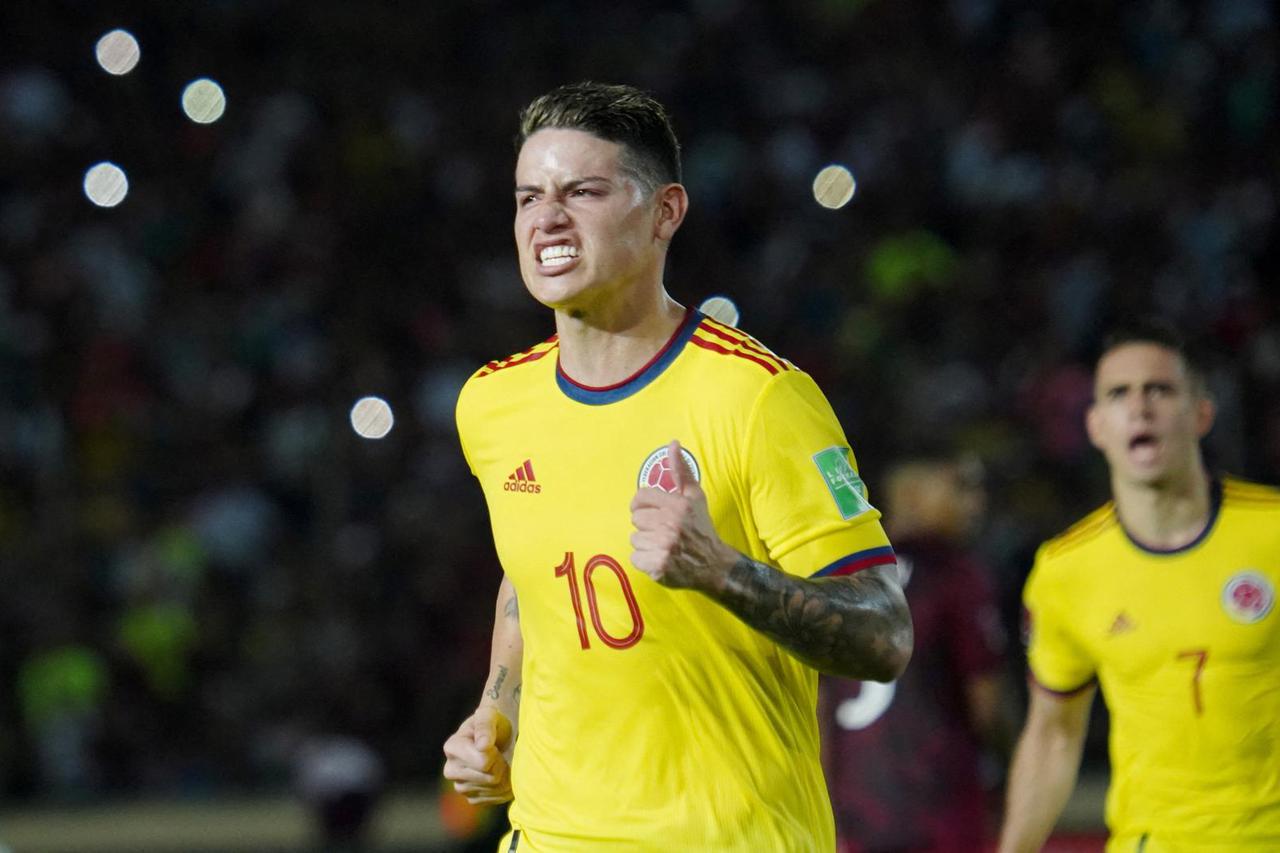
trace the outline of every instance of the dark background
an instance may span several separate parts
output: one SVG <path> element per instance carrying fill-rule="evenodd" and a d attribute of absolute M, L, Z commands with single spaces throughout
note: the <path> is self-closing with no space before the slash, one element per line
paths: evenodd
<path fill-rule="evenodd" d="M 1010 634 L 1017 634 L 1019 590 L 1036 544 L 1106 498 L 1105 472 L 1081 429 L 1093 353 L 1105 325 L 1127 312 L 1159 310 L 1177 320 L 1206 350 L 1222 414 L 1209 443 L 1215 466 L 1262 481 L 1280 481 L 1280 289 L 1277 285 L 1277 23 L 1264 0 L 1019 3 L 996 0 L 632 3 L 72 2 L 4 3 L 0 104 L 0 799 L 9 802 L 92 802 L 121 795 L 208 796 L 287 789 L 301 744 L 327 733 L 357 737 L 382 759 L 389 785 L 436 785 L 442 741 L 479 696 L 498 579 L 482 498 L 457 448 L 452 403 L 470 371 L 551 334 L 551 317 L 523 291 L 511 238 L 514 116 L 531 96 L 583 78 L 643 85 L 670 106 L 682 143 L 692 211 L 673 248 L 667 288 L 686 304 L 726 293 L 742 306 L 742 327 L 815 376 L 839 413 L 872 490 L 890 461 L 926 446 L 963 445 L 985 460 L 993 503 L 978 546 L 995 571 Z M 118 208 L 95 208 L 81 191 L 85 169 L 107 159 L 127 170 L 131 192 Z M 178 104 L 184 85 L 206 75 L 226 89 L 227 114 L 207 127 L 187 121 Z M 142 62 L 126 77 L 108 76 L 93 59 L 96 39 L 118 26 L 140 39 Z M 810 182 L 825 163 L 846 163 L 860 182 L 852 204 L 836 212 L 814 204 Z M 346 416 L 363 394 L 385 396 L 398 419 L 384 441 L 357 438 Z M 1102 761 L 1102 728 L 1093 728 L 1089 766 Z"/>

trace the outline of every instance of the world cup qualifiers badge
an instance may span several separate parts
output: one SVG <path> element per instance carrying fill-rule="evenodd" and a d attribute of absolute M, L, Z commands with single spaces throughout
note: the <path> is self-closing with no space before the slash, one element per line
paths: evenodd
<path fill-rule="evenodd" d="M 638 488 L 657 488 L 669 493 L 676 493 L 676 487 L 672 461 L 669 457 L 668 448 L 663 446 L 650 453 L 641 467 L 638 478 Z M 681 452 L 686 463 L 693 474 L 696 481 L 701 481 L 700 468 L 695 458 L 689 450 L 682 447 Z"/>
<path fill-rule="evenodd" d="M 1234 621 L 1244 624 L 1256 623 L 1266 617 L 1274 605 L 1275 593 L 1272 583 L 1266 576 L 1256 571 L 1241 571 L 1232 576 L 1223 588 L 1222 599 L 1222 607 Z"/>

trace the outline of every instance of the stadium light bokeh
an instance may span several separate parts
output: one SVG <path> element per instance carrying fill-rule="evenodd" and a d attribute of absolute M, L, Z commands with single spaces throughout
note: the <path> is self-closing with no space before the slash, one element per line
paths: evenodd
<path fill-rule="evenodd" d="M 96 42 L 95 53 L 99 65 L 110 74 L 118 76 L 127 74 L 135 68 L 140 59 L 140 46 L 135 37 L 126 30 L 116 29 L 105 34 Z"/>
<path fill-rule="evenodd" d="M 93 166 L 86 171 L 83 183 L 84 193 L 92 203 L 101 207 L 114 207 L 122 202 L 128 193 L 129 185 L 126 173 L 117 165 L 107 160 Z"/>
<path fill-rule="evenodd" d="M 699 305 L 699 310 L 708 316 L 724 324 L 736 327 L 740 319 L 740 312 L 734 301 L 726 296 L 716 295 L 708 298 Z"/>
<path fill-rule="evenodd" d="M 208 78 L 199 78 L 188 84 L 183 91 L 181 100 L 184 113 L 193 122 L 204 124 L 212 123 L 221 118 L 225 111 L 226 101 L 224 90 L 218 83 Z"/>
<path fill-rule="evenodd" d="M 367 396 L 358 400 L 353 406 L 350 412 L 350 421 L 353 429 L 360 437 L 368 439 L 382 439 L 389 433 L 394 425 L 394 415 L 388 403 L 382 398 L 375 396 Z"/>
<path fill-rule="evenodd" d="M 812 187 L 815 200 L 824 207 L 832 210 L 844 207 L 852 200 L 856 189 L 856 182 L 852 173 L 845 165 L 831 164 L 820 170 L 814 180 Z"/>

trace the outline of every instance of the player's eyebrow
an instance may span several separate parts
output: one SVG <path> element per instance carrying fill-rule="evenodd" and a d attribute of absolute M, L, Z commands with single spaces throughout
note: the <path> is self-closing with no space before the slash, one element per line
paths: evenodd
<path fill-rule="evenodd" d="M 1128 391 L 1132 383 L 1126 380 L 1122 380 L 1101 385 L 1099 389 L 1101 393 L 1097 396 L 1109 396 L 1118 393 Z"/>
<path fill-rule="evenodd" d="M 570 191 L 578 187 L 583 184 L 596 182 L 607 183 L 612 183 L 608 177 L 592 175 L 580 178 L 573 179 L 564 183 L 561 188 L 566 191 Z M 539 185 L 522 184 L 516 186 L 514 192 L 517 193 L 527 192 L 534 193 L 540 192 L 544 189 Z"/>
<path fill-rule="evenodd" d="M 1125 393 L 1135 388 L 1141 393 L 1148 393 L 1155 390 L 1166 391 L 1172 391 L 1178 389 L 1178 384 L 1174 380 L 1160 379 L 1150 379 L 1140 382 L 1136 382 L 1129 380 L 1118 380 L 1102 387 L 1102 394 L 1107 395 L 1119 393 Z"/>

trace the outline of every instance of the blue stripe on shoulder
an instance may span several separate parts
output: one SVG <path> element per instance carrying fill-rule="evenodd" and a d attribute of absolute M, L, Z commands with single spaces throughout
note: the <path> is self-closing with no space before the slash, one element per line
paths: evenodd
<path fill-rule="evenodd" d="M 829 577 L 835 575 L 851 574 L 866 568 L 878 565 L 882 565 L 897 562 L 892 546 L 883 546 L 854 553 L 840 558 L 809 576 L 811 578 Z"/>

